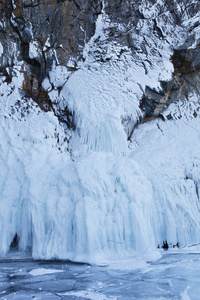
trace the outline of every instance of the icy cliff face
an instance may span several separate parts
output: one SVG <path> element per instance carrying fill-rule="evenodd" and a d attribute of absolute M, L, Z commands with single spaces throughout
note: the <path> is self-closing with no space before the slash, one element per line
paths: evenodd
<path fill-rule="evenodd" d="M 62 258 L 83 261 L 99 261 L 139 254 L 143 255 L 154 250 L 166 240 L 172 244 L 188 245 L 200 242 L 199 167 L 200 163 L 199 100 L 200 38 L 199 1 L 105 1 L 14 1 L 1 1 L 0 46 L 0 116 L 1 120 L 0 147 L 0 256 L 6 255 L 14 238 L 20 251 L 30 251 L 35 258 Z"/>

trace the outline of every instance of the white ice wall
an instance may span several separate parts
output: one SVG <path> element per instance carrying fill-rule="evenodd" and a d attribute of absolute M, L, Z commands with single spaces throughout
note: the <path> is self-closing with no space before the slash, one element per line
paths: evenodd
<path fill-rule="evenodd" d="M 57 120 L 50 112 L 46 114 L 40 111 L 35 104 L 31 102 L 32 108 L 29 114 L 22 118 L 21 111 L 26 104 L 23 100 L 21 110 L 12 110 L 12 119 L 9 114 L 19 94 L 16 88 L 12 95 L 4 98 L 5 102 L 1 109 L 0 154 L 0 231 L 0 256 L 6 255 L 16 232 L 20 238 L 20 250 L 24 251 L 32 246 L 32 257 L 45 259 L 60 258 L 82 261 L 99 262 L 103 260 L 122 258 L 132 255 L 145 254 L 153 250 L 166 239 L 173 244 L 179 242 L 181 246 L 188 244 L 198 243 L 200 239 L 199 196 L 199 155 L 200 145 L 199 118 L 191 118 L 192 114 L 173 121 L 157 121 L 141 125 L 134 133 L 134 140 L 126 154 L 114 153 L 98 150 L 80 155 L 72 160 L 62 145 L 62 152 L 58 151 L 57 140 L 52 133 L 59 132 L 62 140 L 64 133 Z"/>

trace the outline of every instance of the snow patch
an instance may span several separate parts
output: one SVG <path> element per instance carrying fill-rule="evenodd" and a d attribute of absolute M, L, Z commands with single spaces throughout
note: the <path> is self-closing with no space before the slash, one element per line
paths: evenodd
<path fill-rule="evenodd" d="M 0 43 L 0 58 L 3 54 L 3 50 L 4 51 L 1 41 Z"/>
<path fill-rule="evenodd" d="M 50 37 L 48 37 L 43 48 L 43 51 L 47 51 L 47 49 L 51 47 L 50 41 Z"/>
<path fill-rule="evenodd" d="M 37 41 L 32 40 L 29 44 L 29 57 L 32 59 L 40 57 L 40 53 L 41 54 L 39 49 L 39 45 Z"/>
<path fill-rule="evenodd" d="M 56 65 L 55 61 L 52 66 L 52 68 L 50 72 L 49 73 L 49 78 L 52 85 L 56 88 L 62 87 L 69 77 L 71 73 L 71 72 L 67 71 L 69 70 L 64 66 L 56 66 Z"/>
<path fill-rule="evenodd" d="M 35 276 L 39 276 L 49 274 L 53 274 L 57 273 L 64 272 L 63 270 L 52 269 L 38 268 L 39 269 L 35 269 L 29 272 L 30 275 Z"/>
<path fill-rule="evenodd" d="M 43 80 L 42 85 L 43 89 L 49 92 L 50 91 L 52 90 L 52 86 L 48 78 L 47 77 Z"/>

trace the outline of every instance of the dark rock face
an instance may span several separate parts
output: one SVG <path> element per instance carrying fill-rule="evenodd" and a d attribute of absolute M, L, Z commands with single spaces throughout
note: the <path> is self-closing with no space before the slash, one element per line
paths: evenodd
<path fill-rule="evenodd" d="M 174 74 L 174 79 L 178 82 L 181 87 L 183 96 L 187 97 L 190 92 L 195 91 L 198 95 L 200 92 L 200 88 L 199 84 L 200 80 L 200 44 L 198 44 L 196 48 L 193 49 L 175 50 L 172 59 L 173 64 L 175 69 Z"/>
<path fill-rule="evenodd" d="M 11 81 L 13 69 L 12 68 L 16 61 L 24 61 L 21 65 L 21 71 L 24 75 L 23 91 L 32 98 L 45 110 L 54 110 L 47 91 L 43 89 L 42 84 L 44 78 L 48 77 L 53 63 L 64 66 L 71 72 L 76 71 L 78 61 L 83 60 L 83 48 L 95 33 L 97 17 L 101 14 L 106 14 L 109 25 L 104 29 L 107 38 L 103 43 L 120 44 L 121 50 L 118 60 L 126 47 L 131 50 L 135 61 L 140 60 L 147 72 L 147 65 L 151 68 L 162 59 L 162 43 L 171 43 L 170 38 L 174 35 L 172 48 L 174 52 L 172 59 L 175 68 L 174 75 L 171 82 L 161 82 L 162 91 L 153 91 L 149 85 L 146 90 L 141 101 L 140 107 L 146 118 L 155 118 L 161 115 L 162 111 L 176 98 L 185 96 L 191 90 L 191 86 L 199 92 L 199 88 L 195 88 L 199 80 L 200 56 L 199 42 L 196 48 L 188 50 L 195 40 L 195 29 L 200 26 L 198 17 L 195 23 L 186 25 L 184 22 L 195 16 L 200 11 L 200 3 L 196 0 L 191 1 L 181 0 L 165 0 L 161 1 L 151 0 L 146 1 L 126 0 L 92 0 L 1 0 L 0 5 L 0 41 L 3 47 L 3 54 L 0 58 L 0 74 L 6 77 L 7 82 Z M 104 51 L 96 51 L 96 58 L 103 63 L 107 61 Z M 103 41 L 95 41 L 97 48 L 101 49 Z M 141 61 L 140 53 L 142 53 L 145 60 Z M 183 44 L 179 44 L 181 40 L 185 40 Z M 33 51 L 29 51 L 32 45 Z"/>
<path fill-rule="evenodd" d="M 94 33 L 95 29 L 95 22 L 98 15 L 101 11 L 102 5 L 100 1 L 58 1 L 45 1 L 41 0 L 35 1 L 20 0 L 10 1 L 5 0 L 0 2 L 0 11 L 2 23 L 0 29 L 0 40 L 4 49 L 4 53 L 0 59 L 1 69 L 1 73 L 6 73 L 6 67 L 12 67 L 14 63 L 13 60 L 23 60 L 24 64 L 21 68 L 25 75 L 25 80 L 23 86 L 23 90 L 37 102 L 46 110 L 51 109 L 50 101 L 47 94 L 42 87 L 42 81 L 48 75 L 48 71 L 51 69 L 53 60 L 59 65 L 63 65 L 67 66 L 69 59 L 73 59 L 76 66 L 76 61 L 80 58 L 84 45 L 91 37 Z M 30 43 L 34 43 L 37 49 L 37 53 L 36 57 L 31 57 L 29 51 L 30 47 Z"/>
<path fill-rule="evenodd" d="M 15 1 L 15 5 L 13 11 L 12 23 L 18 32 L 21 40 L 24 44 L 29 43 L 32 39 L 37 40 L 39 48 L 47 58 L 50 51 L 53 48 L 60 64 L 66 64 L 69 56 L 79 56 L 84 43 L 94 34 L 96 17 L 101 11 L 101 4 L 100 6 L 97 1 L 41 1 Z M 48 45 L 45 45 L 48 39 Z"/>

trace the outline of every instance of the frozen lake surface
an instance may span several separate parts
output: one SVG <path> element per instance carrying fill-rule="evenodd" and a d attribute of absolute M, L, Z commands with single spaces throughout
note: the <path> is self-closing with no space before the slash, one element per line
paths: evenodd
<path fill-rule="evenodd" d="M 35 261 L 29 258 L 8 259 L 0 260 L 0 299 L 46 299 L 50 300 L 63 299 L 77 299 L 75 300 L 88 299 L 102 300 L 113 299 L 127 300 L 134 299 L 180 299 L 185 300 L 192 299 L 196 300 L 200 298 L 200 253 L 177 251 L 162 251 L 162 258 L 154 262 L 150 262 L 144 267 L 140 269 L 130 270 L 121 270 L 113 269 L 108 266 L 92 266 L 85 264 L 77 264 L 66 261 Z"/>

